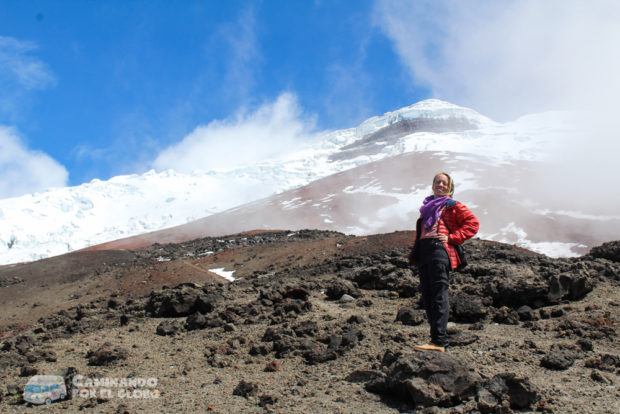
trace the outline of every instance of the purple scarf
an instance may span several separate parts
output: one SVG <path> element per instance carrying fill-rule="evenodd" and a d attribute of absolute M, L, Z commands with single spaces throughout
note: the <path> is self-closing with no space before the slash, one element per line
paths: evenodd
<path fill-rule="evenodd" d="M 424 199 L 423 204 L 420 209 L 421 216 L 423 223 L 426 228 L 431 228 L 439 218 L 441 208 L 445 206 L 445 205 L 451 197 L 449 196 L 442 196 L 436 198 L 432 195 Z"/>

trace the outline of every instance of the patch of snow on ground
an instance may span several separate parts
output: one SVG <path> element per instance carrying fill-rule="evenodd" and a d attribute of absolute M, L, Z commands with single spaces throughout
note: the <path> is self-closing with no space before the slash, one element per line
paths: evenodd
<path fill-rule="evenodd" d="M 224 268 L 212 268 L 214 269 L 209 269 L 207 270 L 218 275 L 230 281 L 234 281 L 235 279 L 233 275 L 235 271 L 225 271 Z"/>

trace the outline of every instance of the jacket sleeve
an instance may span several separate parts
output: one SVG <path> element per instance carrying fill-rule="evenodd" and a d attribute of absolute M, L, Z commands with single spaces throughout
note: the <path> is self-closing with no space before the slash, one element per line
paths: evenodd
<path fill-rule="evenodd" d="M 476 216 L 462 203 L 458 202 L 455 207 L 455 221 L 457 225 L 457 229 L 452 229 L 452 234 L 449 235 L 449 243 L 455 245 L 461 244 L 465 241 L 473 237 L 479 231 L 479 222 Z"/>

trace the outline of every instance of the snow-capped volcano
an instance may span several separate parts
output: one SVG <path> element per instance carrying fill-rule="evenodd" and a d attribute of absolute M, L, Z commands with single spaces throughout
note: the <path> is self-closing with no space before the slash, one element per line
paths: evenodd
<path fill-rule="evenodd" d="M 286 155 L 249 165 L 224 170 L 198 171 L 188 175 L 169 171 L 115 177 L 107 181 L 96 180 L 76 187 L 51 189 L 47 191 L 0 201 L 0 263 L 4 264 L 38 259 L 130 236 L 179 225 L 309 184 L 323 178 L 381 160 L 388 165 L 391 157 L 409 153 L 423 154 L 440 152 L 445 159 L 455 157 L 468 161 L 467 168 L 459 168 L 456 162 L 452 170 L 460 192 L 467 190 L 485 191 L 484 184 L 476 173 L 475 157 L 483 157 L 486 165 L 514 165 L 516 161 L 543 162 L 554 149 L 574 128 L 571 114 L 556 112 L 539 114 L 503 124 L 497 123 L 470 109 L 433 99 L 368 119 L 356 128 L 330 132 Z M 398 192 L 418 195 L 398 209 L 393 209 L 393 214 L 402 216 L 405 210 L 415 213 L 421 194 L 427 192 L 429 179 L 438 169 L 431 163 L 426 171 Z M 356 234 L 376 230 L 371 226 L 351 226 L 329 219 L 329 227 Z M 364 182 L 361 177 L 359 182 L 349 184 L 349 191 L 372 187 L 372 182 Z M 484 221 L 480 232 L 491 239 L 506 239 L 505 235 L 485 230 Z M 510 232 L 511 217 L 504 217 L 505 231 Z M 551 207 L 534 203 L 533 208 L 542 211 Z M 362 220 L 374 222 L 371 211 Z M 318 201 L 330 194 L 313 194 Z M 529 236 L 520 234 L 518 241 L 527 241 Z M 524 232 L 515 224 L 514 232 Z M 575 239 L 572 245 L 584 244 Z M 571 254 L 570 248 L 560 254 Z M 574 212 L 587 215 L 592 212 Z M 542 238 L 551 243 L 556 240 Z"/>

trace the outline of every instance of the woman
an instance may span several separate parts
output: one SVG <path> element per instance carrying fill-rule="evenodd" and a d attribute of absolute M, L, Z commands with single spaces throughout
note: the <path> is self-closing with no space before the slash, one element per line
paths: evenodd
<path fill-rule="evenodd" d="M 462 243 L 476 234 L 479 228 L 479 222 L 475 215 L 463 204 L 452 199 L 454 191 L 454 183 L 450 175 L 444 172 L 440 172 L 434 176 L 432 187 L 433 194 L 425 199 L 420 210 L 420 217 L 416 224 L 416 240 L 409 258 L 411 263 L 417 263 L 420 275 L 420 284 L 423 302 L 430 325 L 431 339 L 430 344 L 415 346 L 420 350 L 431 350 L 444 352 L 449 343 L 448 337 L 446 332 L 449 314 L 449 271 L 458 267 L 460 263 L 459 258 L 454 246 Z"/>

